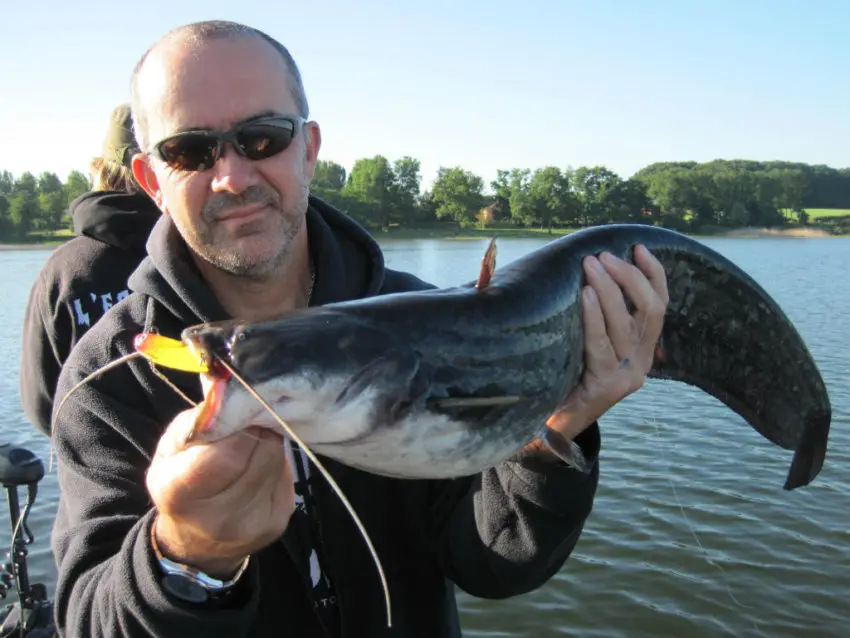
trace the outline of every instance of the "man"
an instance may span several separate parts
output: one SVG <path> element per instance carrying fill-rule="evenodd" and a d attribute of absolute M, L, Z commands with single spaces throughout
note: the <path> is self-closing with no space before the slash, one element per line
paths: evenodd
<path fill-rule="evenodd" d="M 578 444 L 594 466 L 589 474 L 577 472 L 534 444 L 522 457 L 473 477 L 442 481 L 396 481 L 323 461 L 360 515 L 386 568 L 393 605 L 393 628 L 388 631 L 381 587 L 373 563 L 349 516 L 326 484 L 270 430 L 251 429 L 215 443 L 185 447 L 181 443 L 200 407 L 188 408 L 181 394 L 200 402 L 203 392 L 196 374 L 162 371 L 167 381 L 137 359 L 104 374 L 78 391 L 55 417 L 54 430 L 62 496 L 52 540 L 59 567 L 56 597 L 58 625 L 70 636 L 419 636 L 433 638 L 460 636 L 453 585 L 479 597 L 504 598 L 537 589 L 561 568 L 577 541 L 592 505 L 598 479 L 599 415 L 642 384 L 660 329 L 667 300 L 663 269 L 646 251 L 637 251 L 642 271 L 615 259 L 587 261 L 589 286 L 584 296 L 588 370 L 582 383 L 550 425 Z M 385 268 L 378 244 L 352 220 L 308 194 L 321 140 L 319 126 L 310 120 L 300 72 L 284 47 L 257 31 L 229 23 L 213 22 L 184 26 L 166 35 L 142 59 L 133 76 L 133 107 L 141 149 L 133 164 L 136 178 L 164 212 L 148 243 L 148 258 L 131 278 L 133 293 L 91 330 L 73 352 L 60 381 L 61 395 L 98 367 L 131 350 L 135 334 L 154 331 L 175 339 L 187 325 L 236 317 L 256 321 L 277 317 L 293 308 L 429 287 L 415 277 Z M 635 316 L 628 315 L 620 285 L 636 305 Z"/>
<path fill-rule="evenodd" d="M 36 429 L 49 437 L 54 392 L 61 368 L 71 349 L 87 330 L 112 306 L 128 294 L 127 279 L 145 256 L 145 245 L 149 233 L 161 214 L 155 203 L 141 190 L 132 173 L 131 159 L 138 150 L 133 133 L 130 104 L 122 104 L 113 109 L 100 156 L 93 159 L 91 165 L 92 190 L 75 199 L 69 206 L 76 237 L 55 250 L 45 264 L 31 290 L 23 324 L 20 382 L 20 394 L 25 414 Z"/>

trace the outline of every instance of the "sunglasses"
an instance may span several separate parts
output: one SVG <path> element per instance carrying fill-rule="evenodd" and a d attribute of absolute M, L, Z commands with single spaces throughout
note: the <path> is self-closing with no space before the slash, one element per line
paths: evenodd
<path fill-rule="evenodd" d="M 269 118 L 242 123 L 227 131 L 189 130 L 167 137 L 154 145 L 153 153 L 171 168 L 183 171 L 204 171 L 212 168 L 221 156 L 225 143 L 229 142 L 239 155 L 254 161 L 266 159 L 281 153 L 289 147 L 297 133 L 297 127 L 305 122 L 304 118 L 295 116 Z"/>

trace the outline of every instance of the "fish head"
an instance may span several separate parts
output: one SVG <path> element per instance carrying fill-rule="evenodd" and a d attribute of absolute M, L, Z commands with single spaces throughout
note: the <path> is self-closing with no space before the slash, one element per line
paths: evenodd
<path fill-rule="evenodd" d="M 362 439 L 409 416 L 412 411 L 423 409 L 430 390 L 430 378 L 420 355 L 397 333 L 354 314 L 322 308 L 312 308 L 287 315 L 278 320 L 260 323 L 233 321 L 205 324 L 188 328 L 182 334 L 183 341 L 207 364 L 205 408 L 193 436 L 195 440 L 215 440 L 252 426 L 268 427 L 284 434 L 281 424 L 269 411 L 269 406 L 307 444 L 336 444 Z M 248 385 L 269 404 L 265 407 L 244 385 Z"/>

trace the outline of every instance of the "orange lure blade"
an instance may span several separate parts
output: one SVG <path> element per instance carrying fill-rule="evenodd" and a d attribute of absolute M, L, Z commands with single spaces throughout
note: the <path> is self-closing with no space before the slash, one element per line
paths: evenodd
<path fill-rule="evenodd" d="M 134 342 L 135 350 L 154 363 L 166 368 L 201 374 L 210 372 L 208 366 L 188 345 L 181 341 L 156 334 L 148 333 L 141 333 L 135 337 Z"/>

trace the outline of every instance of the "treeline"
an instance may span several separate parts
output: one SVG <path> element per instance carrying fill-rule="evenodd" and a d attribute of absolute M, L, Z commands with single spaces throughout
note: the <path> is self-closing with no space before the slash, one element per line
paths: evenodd
<path fill-rule="evenodd" d="M 519 168 L 498 171 L 496 179 L 486 185 L 481 177 L 460 167 L 441 167 L 432 186 L 420 194 L 419 160 L 406 156 L 392 163 L 381 155 L 357 160 L 349 172 L 333 161 L 319 161 L 313 183 L 313 191 L 373 228 L 385 229 L 392 225 L 410 226 L 429 221 L 450 220 L 459 226 L 495 222 L 523 227 L 587 226 L 615 222 L 635 222 L 652 223 L 684 230 L 755 225 L 770 227 L 809 223 L 806 208 L 850 208 L 850 170 L 796 163 L 716 160 L 708 163 L 668 162 L 651 164 L 626 180 L 604 166 L 569 168 L 550 166 L 535 169 Z"/>
<path fill-rule="evenodd" d="M 71 171 L 64 184 L 54 172 L 43 172 L 37 177 L 30 172 L 23 173 L 17 179 L 8 171 L 0 171 L 0 241 L 24 241 L 32 231 L 54 231 L 71 226 L 68 214 L 68 206 L 71 201 L 91 188 L 91 184 L 87 176 L 77 170 Z"/>
<path fill-rule="evenodd" d="M 648 165 L 627 180 L 603 166 L 568 168 L 550 167 L 499 170 L 495 179 L 487 185 L 481 177 L 461 167 L 441 167 L 434 182 L 423 192 L 419 160 L 408 156 L 392 161 L 380 155 L 357 160 L 349 171 L 335 161 L 319 160 L 312 184 L 312 191 L 373 229 L 387 229 L 393 226 L 411 227 L 435 221 L 453 222 L 458 227 L 491 223 L 529 228 L 577 227 L 616 222 L 651 223 L 688 231 L 753 225 L 770 227 L 809 223 L 806 208 L 850 209 L 850 168 L 838 170 L 827 166 L 785 162 L 762 162 L 743 160 L 718 160 L 710 162 L 661 162 Z M 34 231 L 51 231 L 70 226 L 67 210 L 70 201 L 90 188 L 89 179 L 80 171 L 72 171 L 64 183 L 54 173 L 25 173 L 16 179 L 7 171 L 0 172 L 0 240 L 21 240 Z M 832 217 L 834 228 L 836 223 L 850 225 L 850 218 Z"/>

